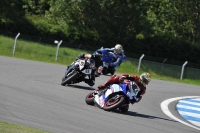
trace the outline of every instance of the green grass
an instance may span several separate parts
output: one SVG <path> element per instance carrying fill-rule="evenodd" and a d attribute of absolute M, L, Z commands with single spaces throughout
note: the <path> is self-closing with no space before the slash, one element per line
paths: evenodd
<path fill-rule="evenodd" d="M 55 61 L 56 45 L 51 45 L 34 42 L 27 41 L 18 39 L 16 47 L 16 51 L 13 57 L 13 53 L 14 37 L 12 38 L 7 37 L 3 36 L 0 35 L 0 55 L 5 56 L 16 58 L 21 58 L 25 59 L 38 61 L 58 64 L 67 65 L 71 64 L 77 56 L 81 53 L 91 53 L 91 51 L 86 51 L 68 48 L 69 47 L 60 47 L 59 52 L 58 61 Z M 154 68 L 159 69 L 160 66 L 155 63 L 152 63 L 147 66 L 148 65 L 141 65 L 141 68 L 139 73 L 136 72 L 137 68 L 138 60 L 134 60 L 129 58 L 126 59 L 128 60 L 121 64 L 121 66 L 117 69 L 117 73 L 124 73 L 140 75 L 143 71 L 147 71 L 151 73 L 153 79 L 165 80 L 166 81 L 176 82 L 195 85 L 200 86 L 200 79 L 185 79 L 181 80 L 172 76 L 164 76 L 158 72 L 153 69 Z M 45 132 L 34 129 L 6 123 L 1 122 L 3 123 L 0 123 L 0 132 L 7 133 L 43 133 Z M 174 72 L 172 71 L 171 73 L 175 73 L 175 70 Z"/>
<path fill-rule="evenodd" d="M 41 130 L 37 130 L 37 129 L 24 126 L 14 125 L 16 124 L 11 124 L 4 122 L 0 122 L 0 133 L 48 133 L 46 132 Z"/>

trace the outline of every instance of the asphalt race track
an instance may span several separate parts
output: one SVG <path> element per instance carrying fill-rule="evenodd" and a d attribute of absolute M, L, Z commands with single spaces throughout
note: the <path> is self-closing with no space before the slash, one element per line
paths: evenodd
<path fill-rule="evenodd" d="M 146 95 L 143 98 L 140 103 L 135 104 L 129 108 L 129 112 L 122 114 L 118 112 L 107 112 L 96 107 L 87 105 L 85 102 L 85 96 L 98 85 L 104 83 L 110 76 L 101 76 L 96 79 L 96 85 L 92 88 L 84 83 L 68 86 L 61 86 L 60 84 L 66 68 L 66 66 L 62 65 L 53 64 L 19 59 L 0 56 L 0 121 L 37 128 L 53 133 L 199 133 L 199 130 L 186 125 L 166 115 L 161 108 L 161 103 L 166 100 L 171 98 L 187 96 L 200 96 L 200 87 L 198 86 L 163 81 L 161 80 L 152 80 L 147 89 Z M 183 118 L 181 118 L 176 110 L 176 103 L 179 101 L 174 101 L 169 104 L 168 108 L 173 115 L 187 123 Z"/>

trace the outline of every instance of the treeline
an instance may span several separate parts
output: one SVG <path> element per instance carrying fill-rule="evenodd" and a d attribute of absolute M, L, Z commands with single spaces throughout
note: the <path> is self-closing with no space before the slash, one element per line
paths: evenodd
<path fill-rule="evenodd" d="M 0 21 L 1 31 L 18 32 L 29 35 L 40 36 L 44 38 L 61 39 L 66 41 L 62 45 L 74 46 L 74 44 L 80 44 L 98 47 L 104 46 L 105 47 L 112 47 L 117 43 L 121 43 L 124 47 L 124 49 L 128 56 L 133 57 L 143 54 L 151 60 L 163 61 L 165 58 L 183 61 L 182 63 L 186 60 L 191 63 L 200 64 L 200 19 L 199 15 L 200 11 L 200 0 L 194 0 L 190 1 L 182 0 L 0 0 Z M 151 57 L 158 57 L 156 58 L 149 58 Z"/>

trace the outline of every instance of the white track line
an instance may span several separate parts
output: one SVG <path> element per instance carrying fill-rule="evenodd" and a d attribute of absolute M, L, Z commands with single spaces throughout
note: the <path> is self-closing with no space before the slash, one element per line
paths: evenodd
<path fill-rule="evenodd" d="M 169 110 L 168 107 L 169 103 L 173 102 L 174 101 L 183 99 L 188 98 L 199 98 L 200 96 L 185 96 L 183 97 L 179 97 L 168 99 L 162 102 L 160 106 L 161 106 L 162 111 L 168 116 L 173 119 L 177 121 L 190 127 L 194 128 L 198 130 L 200 130 L 200 128 L 197 127 L 183 121 L 174 116 Z"/>

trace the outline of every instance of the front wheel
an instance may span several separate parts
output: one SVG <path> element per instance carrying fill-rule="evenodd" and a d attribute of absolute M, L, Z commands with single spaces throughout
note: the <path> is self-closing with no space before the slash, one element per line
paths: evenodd
<path fill-rule="evenodd" d="M 125 103 L 125 99 L 124 95 L 114 95 L 116 96 L 112 97 L 105 102 L 103 109 L 106 111 L 111 111 L 116 109 L 120 107 Z"/>
<path fill-rule="evenodd" d="M 63 86 L 65 86 L 67 84 L 71 84 L 72 80 L 73 82 L 78 76 L 79 74 L 76 70 L 73 74 L 65 79 L 63 77 L 61 84 Z"/>
<path fill-rule="evenodd" d="M 85 101 L 88 105 L 94 105 L 94 97 L 93 92 L 91 92 L 86 96 Z"/>

